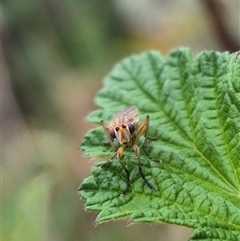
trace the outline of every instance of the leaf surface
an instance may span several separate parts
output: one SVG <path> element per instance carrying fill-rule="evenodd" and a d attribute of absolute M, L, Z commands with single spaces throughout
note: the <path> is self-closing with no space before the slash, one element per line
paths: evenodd
<path fill-rule="evenodd" d="M 79 193 L 86 201 L 86 209 L 99 212 L 96 223 L 129 216 L 131 222 L 163 222 L 177 224 L 195 228 L 190 240 L 240 240 L 240 71 L 240 58 L 237 59 L 235 54 L 212 52 L 201 52 L 194 60 L 188 49 L 179 49 L 173 51 L 164 59 L 159 52 L 148 52 L 128 58 L 116 65 L 104 81 L 104 88 L 97 94 L 96 101 L 99 110 L 92 113 L 88 118 L 89 122 L 99 123 L 102 119 L 109 123 L 117 112 L 128 106 L 138 106 L 141 121 L 146 115 L 150 116 L 149 136 L 157 137 L 156 141 L 148 141 L 147 150 L 152 157 L 163 160 L 160 165 L 152 161 L 141 151 L 141 159 L 145 176 L 157 189 L 154 193 L 145 185 L 138 170 L 136 157 L 132 149 L 126 150 L 122 161 L 131 172 L 130 176 L 131 190 L 126 196 L 120 196 L 126 185 L 126 175 L 116 157 L 101 169 L 102 162 L 94 166 L 92 171 L 93 175 L 84 180 L 79 189 Z M 88 132 L 80 147 L 87 156 L 96 158 L 103 161 L 109 159 L 114 153 L 110 146 L 105 146 L 101 143 L 107 139 L 101 126 Z M 139 139 L 140 147 L 143 139 Z"/>

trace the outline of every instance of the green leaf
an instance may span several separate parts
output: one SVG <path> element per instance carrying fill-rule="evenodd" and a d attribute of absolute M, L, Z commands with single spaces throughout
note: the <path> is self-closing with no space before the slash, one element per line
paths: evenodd
<path fill-rule="evenodd" d="M 88 118 L 90 122 L 98 122 L 104 120 L 109 123 L 117 112 L 128 106 L 136 105 L 140 112 L 140 121 L 148 114 L 150 118 L 149 136 L 157 137 L 157 141 L 148 141 L 147 150 L 151 156 L 163 160 L 160 165 L 151 160 L 141 151 L 141 159 L 145 176 L 156 188 L 155 192 L 151 191 L 140 176 L 135 155 L 132 149 L 126 150 L 122 161 L 130 171 L 131 190 L 125 196 L 121 196 L 126 184 L 126 175 L 116 158 L 101 169 L 102 162 L 94 166 L 92 171 L 93 175 L 84 180 L 79 189 L 80 196 L 86 200 L 86 209 L 99 212 L 96 222 L 98 223 L 128 216 L 131 222 L 163 222 L 177 224 L 195 228 L 190 240 L 240 240 L 240 71 L 240 59 L 234 54 L 214 52 L 202 52 L 193 60 L 188 49 L 179 49 L 171 52 L 165 59 L 157 52 L 148 52 L 128 58 L 117 64 L 104 81 L 104 88 L 98 93 L 96 100 L 99 110 L 91 114 Z M 90 157 L 109 159 L 114 153 L 111 147 L 102 145 L 102 141 L 107 139 L 101 126 L 87 133 L 81 145 L 81 149 Z"/>

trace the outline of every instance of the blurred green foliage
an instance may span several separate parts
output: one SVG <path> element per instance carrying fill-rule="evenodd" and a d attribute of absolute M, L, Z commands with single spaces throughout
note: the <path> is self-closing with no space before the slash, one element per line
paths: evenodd
<path fill-rule="evenodd" d="M 51 91 L 54 91 L 54 82 L 58 80 L 59 72 L 72 68 L 78 69 L 103 63 L 102 56 L 107 57 L 103 60 L 107 63 L 108 53 L 112 53 L 111 48 L 116 49 L 113 40 L 122 35 L 121 25 L 113 11 L 112 0 L 100 1 L 94 0 L 90 1 L 84 0 L 78 1 L 74 0 L 70 1 L 32 1 L 26 0 L 20 1 L 11 0 L 5 2 L 3 7 L 4 13 L 4 19 L 6 30 L 4 33 L 4 47 L 6 60 L 13 88 L 22 111 L 24 115 L 37 115 L 37 119 L 42 118 L 42 113 L 53 118 L 57 113 L 51 105 Z"/>

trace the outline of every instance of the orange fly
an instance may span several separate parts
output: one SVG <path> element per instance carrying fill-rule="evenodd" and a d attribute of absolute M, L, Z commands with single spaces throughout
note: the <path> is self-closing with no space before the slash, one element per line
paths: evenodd
<path fill-rule="evenodd" d="M 138 159 L 138 167 L 142 178 L 149 188 L 154 191 L 156 190 L 154 186 L 148 181 L 143 173 L 142 169 L 142 165 L 140 161 L 140 149 L 136 143 L 137 143 L 140 137 L 144 134 L 145 139 L 142 148 L 147 156 L 154 161 L 159 163 L 159 161 L 151 158 L 146 151 L 146 147 L 147 143 L 149 126 L 149 116 L 147 115 L 143 121 L 139 125 L 139 112 L 137 107 L 133 106 L 128 107 L 121 111 L 115 116 L 110 124 L 108 124 L 103 120 L 100 122 L 104 129 L 107 136 L 112 147 L 115 152 L 110 161 L 116 156 L 120 162 L 122 167 L 126 174 L 127 183 L 126 184 L 126 188 L 122 194 L 125 195 L 129 190 L 130 185 L 129 176 L 129 172 L 125 165 L 122 163 L 121 159 L 123 155 L 124 149 L 128 147 L 132 147 Z M 114 139 L 119 142 L 120 146 L 117 151 L 113 143 Z"/>

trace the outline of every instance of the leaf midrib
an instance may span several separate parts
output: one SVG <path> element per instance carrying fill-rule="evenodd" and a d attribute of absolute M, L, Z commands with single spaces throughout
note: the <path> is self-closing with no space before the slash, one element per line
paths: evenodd
<path fill-rule="evenodd" d="M 162 107 L 161 104 L 160 106 L 154 96 L 151 95 L 147 90 L 142 87 L 144 86 L 140 84 L 138 80 L 127 67 L 125 64 L 121 64 L 123 68 L 129 76 L 132 81 L 134 82 L 137 87 L 147 98 L 151 100 L 152 103 L 154 103 L 159 111 L 164 114 L 165 117 L 180 134 L 192 147 L 200 157 L 206 161 L 217 174 L 227 185 L 237 193 L 237 189 L 229 183 L 226 179 L 211 163 L 200 151 L 195 144 L 185 133 L 170 117 Z M 191 120 L 191 116 L 187 107 L 186 98 L 183 98 L 185 105 L 185 110 L 186 110 L 188 114 L 189 120 Z M 192 132 L 194 138 L 195 140 L 194 129 L 192 123 L 192 121 L 190 121 Z M 179 75 L 181 80 L 183 80 L 183 73 L 179 70 Z M 181 87 L 182 96 L 185 96 L 185 93 Z M 155 78 L 155 82 L 156 80 L 158 83 L 158 78 Z M 155 73 L 153 69 L 152 67 L 152 71 Z M 227 147 L 226 143 L 225 141 L 225 144 Z M 229 156 L 229 152 L 228 150 L 228 154 Z M 141 67 L 140 65 L 139 68 Z M 156 77 L 156 73 L 155 76 Z"/>

